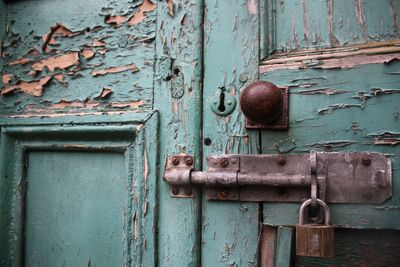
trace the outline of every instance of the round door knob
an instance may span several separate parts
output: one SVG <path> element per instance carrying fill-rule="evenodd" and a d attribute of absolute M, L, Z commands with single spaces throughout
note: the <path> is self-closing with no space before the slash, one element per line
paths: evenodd
<path fill-rule="evenodd" d="M 245 116 L 249 119 L 255 122 L 260 123 L 270 123 L 276 120 L 281 116 L 283 108 L 283 95 L 281 89 L 272 83 L 264 81 L 258 81 L 251 84 L 242 90 L 240 98 L 240 103 L 241 109 Z"/>

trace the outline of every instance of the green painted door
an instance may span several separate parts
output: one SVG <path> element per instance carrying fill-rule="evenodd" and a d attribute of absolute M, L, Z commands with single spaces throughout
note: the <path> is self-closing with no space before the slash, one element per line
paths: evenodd
<path fill-rule="evenodd" d="M 206 156 L 212 154 L 236 154 L 257 153 L 276 154 L 307 153 L 311 150 L 324 151 L 372 151 L 384 153 L 391 158 L 393 165 L 393 197 L 380 205 L 348 204 L 331 204 L 333 223 L 339 227 L 335 232 L 335 259 L 326 259 L 295 257 L 293 248 L 294 234 L 293 226 L 297 223 L 299 203 L 288 204 L 280 203 L 212 202 L 203 198 L 202 261 L 202 266 L 396 266 L 400 264 L 398 256 L 392 251 L 399 250 L 398 211 L 400 202 L 398 178 L 399 142 L 400 65 L 398 61 L 400 40 L 399 23 L 400 2 L 395 0 L 378 1 L 368 0 L 342 1 L 325 0 L 317 1 L 254 0 L 242 1 L 209 1 L 205 0 L 204 29 L 203 150 L 203 163 Z M 213 95 L 224 93 L 233 96 L 238 104 L 240 89 L 257 80 L 269 81 L 289 89 L 289 131 L 246 130 L 242 113 L 238 106 L 229 116 L 221 116 L 212 112 Z"/>
<path fill-rule="evenodd" d="M 213 0 L 124 0 L 118 1 L 96 0 L 34 0 L 0 1 L 0 35 L 2 39 L 0 63 L 0 266 L 208 266 L 400 266 L 397 253 L 400 247 L 398 216 L 399 205 L 398 161 L 400 97 L 399 0 L 317 0 L 239 0 L 235 1 Z M 206 156 L 211 154 L 306 153 L 311 150 L 328 151 L 375 151 L 387 154 L 393 162 L 393 197 L 380 205 L 332 205 L 334 223 L 339 226 L 335 233 L 335 258 L 330 260 L 295 257 L 292 245 L 299 204 L 208 201 L 199 188 L 195 189 L 193 198 L 172 198 L 168 187 L 162 180 L 165 157 L 171 154 L 194 154 L 196 170 L 206 170 Z M 290 90 L 290 126 L 288 131 L 246 130 L 243 115 L 238 104 L 241 89 L 257 80 L 267 80 Z"/>

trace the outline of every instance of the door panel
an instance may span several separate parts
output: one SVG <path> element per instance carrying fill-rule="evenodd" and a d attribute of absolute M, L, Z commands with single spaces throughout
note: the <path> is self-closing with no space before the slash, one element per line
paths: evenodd
<path fill-rule="evenodd" d="M 126 266 L 153 266 L 155 262 L 155 250 L 156 164 L 157 142 L 157 113 L 139 126 L 134 124 L 67 126 L 28 126 L 2 127 L 0 154 L 3 159 L 0 170 L 1 206 L 1 243 L 0 258 L 2 266 L 73 266 L 77 265 Z"/>
<path fill-rule="evenodd" d="M 27 185 L 25 201 L 25 226 L 24 232 L 25 246 L 24 250 L 25 258 L 25 266 L 83 266 L 89 264 L 107 266 L 121 266 L 125 264 L 123 254 L 126 250 L 126 243 L 127 229 L 126 225 L 128 208 L 129 193 L 128 188 L 129 179 L 125 173 L 124 153 L 85 152 L 45 152 L 34 151 L 28 152 L 27 159 L 26 181 Z"/>

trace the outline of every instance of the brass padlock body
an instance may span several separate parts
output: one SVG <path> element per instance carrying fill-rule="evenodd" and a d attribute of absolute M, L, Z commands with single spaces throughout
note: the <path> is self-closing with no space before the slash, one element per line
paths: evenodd
<path fill-rule="evenodd" d="M 308 200 L 303 203 L 300 209 L 300 215 L 299 223 L 296 227 L 296 255 L 301 256 L 321 257 L 328 258 L 332 258 L 334 255 L 334 228 L 330 224 L 330 211 L 328 206 L 323 201 L 318 199 L 317 202 L 325 211 L 325 225 L 315 224 L 303 224 L 303 216 L 305 207 L 311 204 L 311 200 Z"/>

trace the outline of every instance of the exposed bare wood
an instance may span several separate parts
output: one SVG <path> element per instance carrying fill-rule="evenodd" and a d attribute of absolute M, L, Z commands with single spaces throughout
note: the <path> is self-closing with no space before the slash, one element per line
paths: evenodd
<path fill-rule="evenodd" d="M 29 81 L 31 82 L 24 81 L 20 81 L 16 84 L 8 87 L 3 88 L 1 92 L 1 95 L 5 95 L 16 91 L 22 91 L 26 94 L 38 97 L 42 96 L 44 86 L 50 81 L 52 77 L 50 76 L 46 76 L 37 81 Z"/>
<path fill-rule="evenodd" d="M 106 69 L 100 70 L 95 70 L 91 72 L 92 76 L 100 76 L 108 74 L 117 73 L 126 71 L 131 70 L 132 73 L 140 71 L 139 70 L 135 64 L 128 64 L 130 65 L 115 67 L 111 67 Z"/>
<path fill-rule="evenodd" d="M 319 68 L 348 68 L 360 65 L 378 63 L 387 63 L 393 60 L 400 59 L 400 40 L 381 43 L 373 43 L 369 45 L 352 46 L 346 47 L 323 49 L 310 49 L 298 51 L 294 53 L 276 53 L 271 58 L 261 62 L 259 70 L 262 73 L 279 69 Z"/>
<path fill-rule="evenodd" d="M 140 10 L 136 13 L 129 19 L 128 24 L 131 25 L 136 25 L 138 24 L 145 19 L 146 15 L 146 11 L 147 12 L 153 11 L 156 7 L 158 5 L 154 4 L 151 0 L 144 0 L 142 4 L 140 5 L 139 9 Z"/>
<path fill-rule="evenodd" d="M 79 63 L 79 53 L 77 52 L 72 52 L 67 54 L 59 56 L 47 58 L 39 62 L 32 65 L 32 68 L 37 71 L 41 71 L 46 67 L 51 71 L 53 71 L 58 68 L 59 69 L 65 69 L 74 65 L 78 65 Z"/>

